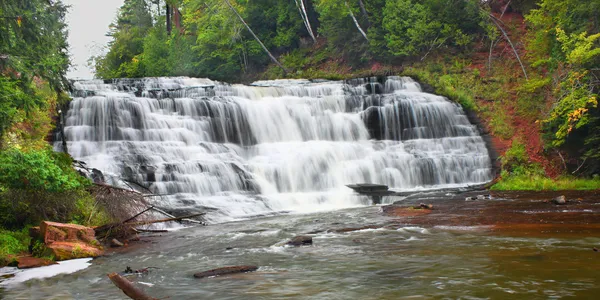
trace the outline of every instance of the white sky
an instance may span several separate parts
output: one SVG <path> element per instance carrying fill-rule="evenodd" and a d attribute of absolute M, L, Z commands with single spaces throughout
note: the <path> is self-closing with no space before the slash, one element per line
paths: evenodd
<path fill-rule="evenodd" d="M 110 38 L 105 36 L 109 29 L 109 25 L 116 17 L 117 11 L 125 0 L 62 0 L 63 3 L 70 6 L 67 19 L 69 34 L 68 43 L 69 41 L 71 58 L 73 66 L 66 76 L 69 78 L 93 78 L 93 70 L 87 66 L 87 60 L 93 55 L 97 55 L 102 53 L 105 46 L 109 42 Z"/>

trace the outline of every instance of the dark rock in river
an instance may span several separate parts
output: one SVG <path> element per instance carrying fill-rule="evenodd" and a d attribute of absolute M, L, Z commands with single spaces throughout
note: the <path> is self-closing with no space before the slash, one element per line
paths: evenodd
<path fill-rule="evenodd" d="M 214 269 L 197 273 L 193 274 L 195 278 L 202 278 L 218 276 L 225 275 L 241 273 L 252 272 L 257 270 L 259 268 L 256 266 L 251 266 L 247 265 L 245 266 L 233 266 Z"/>
<path fill-rule="evenodd" d="M 286 243 L 286 245 L 293 246 L 312 245 L 312 237 L 308 236 L 296 236 Z"/>
<path fill-rule="evenodd" d="M 566 199 L 564 195 L 560 195 L 562 196 L 559 196 L 551 200 L 553 201 L 550 201 L 554 204 L 561 205 L 566 204 Z"/>

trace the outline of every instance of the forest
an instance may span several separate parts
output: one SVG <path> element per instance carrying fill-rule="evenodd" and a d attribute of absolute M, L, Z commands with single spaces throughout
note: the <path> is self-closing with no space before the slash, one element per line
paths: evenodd
<path fill-rule="evenodd" d="M 497 143 L 502 171 L 495 189 L 594 189 L 600 187 L 600 111 L 597 104 L 600 87 L 600 0 L 580 1 L 574 0 L 286 0 L 125 0 L 107 34 L 112 37 L 104 55 L 89 59 L 101 79 L 170 76 L 206 77 L 227 82 L 246 82 L 258 79 L 291 78 L 318 78 L 339 79 L 375 75 L 410 75 L 478 115 Z M 54 152 L 48 142 L 53 134 L 59 110 L 69 101 L 69 84 L 66 73 L 70 65 L 65 18 L 68 8 L 60 1 L 33 0 L 25 1 L 0 0 L 0 226 L 1 256 L 25 249 L 18 235 L 26 235 L 22 229 L 43 219 L 94 225 L 102 224 L 108 217 L 95 203 L 87 188 L 92 184 L 72 169 L 72 160 L 67 154 Z"/>

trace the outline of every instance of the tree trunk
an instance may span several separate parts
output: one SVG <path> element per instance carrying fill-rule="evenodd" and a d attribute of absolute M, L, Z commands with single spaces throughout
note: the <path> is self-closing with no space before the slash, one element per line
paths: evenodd
<path fill-rule="evenodd" d="M 348 9 L 349 13 L 353 20 L 355 24 L 355 25 L 365 39 L 368 41 L 368 38 L 366 34 L 361 27 L 354 15 L 352 11 L 350 6 L 349 6 L 347 1 L 345 1 L 345 4 Z"/>
<path fill-rule="evenodd" d="M 367 23 L 367 27 L 370 27 L 371 25 L 369 20 L 367 11 L 364 4 L 362 0 L 358 0 L 361 11 L 364 16 Z"/>
<path fill-rule="evenodd" d="M 108 274 L 109 279 L 130 298 L 136 300 L 159 300 L 156 298 L 150 297 L 144 292 L 140 289 L 133 285 L 130 281 L 116 273 Z"/>
<path fill-rule="evenodd" d="M 170 35 L 172 31 L 172 24 L 171 19 L 172 13 L 172 9 L 171 5 L 167 4 L 166 5 L 166 25 L 167 33 Z"/>
<path fill-rule="evenodd" d="M 298 7 L 298 8 L 300 11 L 301 16 L 304 22 L 308 32 L 312 39 L 313 39 L 314 43 L 316 43 L 316 38 L 313 32 L 306 10 L 304 3 L 304 0 L 300 0 L 296 0 L 296 4 Z M 300 2 L 300 5 L 298 5 L 298 1 Z"/>
<path fill-rule="evenodd" d="M 244 25 L 251 34 L 273 61 L 275 63 L 283 70 L 285 76 L 286 74 L 287 76 L 288 71 L 270 52 L 257 36 L 255 34 L 242 17 L 232 5 L 229 0 L 224 0 L 225 2 L 236 15 L 239 19 Z"/>

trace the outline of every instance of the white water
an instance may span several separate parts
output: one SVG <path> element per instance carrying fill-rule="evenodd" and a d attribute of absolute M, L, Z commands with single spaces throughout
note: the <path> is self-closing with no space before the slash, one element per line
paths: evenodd
<path fill-rule="evenodd" d="M 156 199 L 158 206 L 171 209 L 215 208 L 208 216 L 209 221 L 216 222 L 280 211 L 308 212 L 366 205 L 367 199 L 354 196 L 346 184 L 361 183 L 385 184 L 398 191 L 464 186 L 491 181 L 491 163 L 484 142 L 459 106 L 442 97 L 421 92 L 420 86 L 409 78 L 389 77 L 382 83 L 367 79 L 344 82 L 312 82 L 304 80 L 260 81 L 251 86 L 225 84 L 205 79 L 177 78 L 154 78 L 135 80 L 116 80 L 111 85 L 98 80 L 76 82 L 73 100 L 65 121 L 65 132 L 69 152 L 75 159 L 84 161 L 91 167 L 143 184 L 155 193 L 168 195 Z"/>

